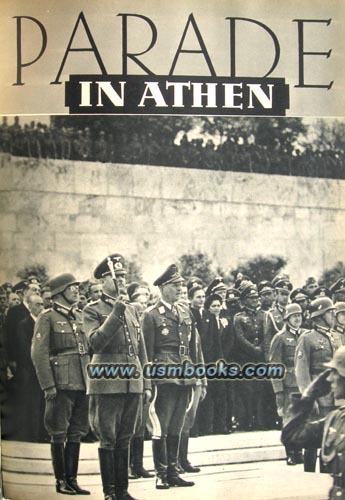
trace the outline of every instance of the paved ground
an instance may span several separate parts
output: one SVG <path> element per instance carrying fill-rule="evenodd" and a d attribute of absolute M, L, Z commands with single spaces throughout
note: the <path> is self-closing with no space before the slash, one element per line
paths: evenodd
<path fill-rule="evenodd" d="M 174 488 L 164 491 L 157 491 L 154 486 L 154 479 L 130 481 L 130 493 L 140 500 L 203 500 L 321 500 L 326 500 L 331 481 L 328 475 L 304 473 L 302 466 L 288 467 L 283 459 L 284 451 L 280 444 L 278 431 L 238 433 L 228 436 L 210 436 L 190 440 L 190 458 L 193 463 L 203 466 L 199 474 L 189 474 L 184 476 L 195 481 L 195 486 L 190 488 Z M 3 442 L 2 461 L 5 497 L 14 500 L 49 500 L 66 498 L 54 493 L 54 483 L 49 456 L 49 445 Z M 97 457 L 97 443 L 83 445 L 80 466 L 80 484 L 91 489 L 91 499 L 103 500 Z M 152 460 L 150 442 L 145 442 L 145 465 L 152 470 Z"/>

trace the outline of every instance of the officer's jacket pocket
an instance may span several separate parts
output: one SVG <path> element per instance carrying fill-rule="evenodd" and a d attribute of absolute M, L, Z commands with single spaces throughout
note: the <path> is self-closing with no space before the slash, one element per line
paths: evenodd
<path fill-rule="evenodd" d="M 56 386 L 64 385 L 68 385 L 69 381 L 69 357 L 54 356 L 50 358 L 50 360 L 54 376 Z"/>

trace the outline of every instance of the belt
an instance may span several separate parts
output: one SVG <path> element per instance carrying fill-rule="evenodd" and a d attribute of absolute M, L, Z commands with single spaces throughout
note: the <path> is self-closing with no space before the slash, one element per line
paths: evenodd
<path fill-rule="evenodd" d="M 85 348 L 83 344 L 79 343 L 77 349 L 76 347 L 72 348 L 64 349 L 56 351 L 52 351 L 52 355 L 54 356 L 63 355 L 71 355 L 75 354 L 82 355 L 87 355 L 88 353 Z"/>
<path fill-rule="evenodd" d="M 178 347 L 174 347 L 161 349 L 156 353 L 159 354 L 171 354 L 188 355 L 190 354 L 190 350 L 189 347 L 185 346 L 180 346 Z"/>
<path fill-rule="evenodd" d="M 128 345 L 130 346 L 125 346 L 119 347 L 111 351 L 107 351 L 106 354 L 125 354 L 131 356 L 136 356 L 137 354 L 135 353 L 133 345 Z"/>

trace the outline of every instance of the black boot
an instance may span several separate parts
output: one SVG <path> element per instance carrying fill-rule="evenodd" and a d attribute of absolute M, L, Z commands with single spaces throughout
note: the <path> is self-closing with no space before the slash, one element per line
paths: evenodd
<path fill-rule="evenodd" d="M 65 466 L 64 449 L 64 443 L 51 443 L 51 454 L 54 473 L 56 480 L 56 492 L 62 494 L 75 495 L 76 493 L 66 482 Z"/>
<path fill-rule="evenodd" d="M 132 439 L 132 450 L 133 448 L 132 457 L 132 466 L 131 468 L 133 476 L 137 478 L 151 478 L 155 476 L 148 472 L 143 466 L 144 439 L 140 437 L 136 437 Z"/>
<path fill-rule="evenodd" d="M 103 488 L 103 491 L 105 496 L 105 500 L 116 500 L 115 491 L 115 477 L 114 454 L 114 449 L 99 448 L 98 450 L 99 456 L 100 470 Z"/>
<path fill-rule="evenodd" d="M 65 457 L 66 477 L 66 481 L 67 485 L 71 487 L 77 494 L 84 495 L 89 495 L 90 491 L 80 488 L 77 482 L 77 475 L 79 458 L 80 444 L 81 443 L 67 442 L 65 446 Z"/>
<path fill-rule="evenodd" d="M 178 456 L 179 442 L 179 436 L 169 436 L 166 438 L 167 448 L 167 456 L 168 460 L 167 475 L 167 481 L 169 486 L 173 486 L 184 487 L 194 486 L 195 483 L 191 481 L 186 481 L 179 476 L 177 469 Z"/>
<path fill-rule="evenodd" d="M 166 438 L 161 438 L 159 439 L 152 439 L 152 444 L 154 464 L 156 473 L 156 489 L 168 489 L 169 485 L 167 481 L 167 457 Z"/>
<path fill-rule="evenodd" d="M 129 452 L 128 447 L 121 449 L 114 449 L 115 476 L 115 491 L 117 500 L 137 500 L 131 496 L 128 492 L 128 478 Z"/>
<path fill-rule="evenodd" d="M 200 468 L 192 466 L 188 459 L 188 452 L 189 436 L 187 435 L 181 435 L 180 439 L 179 448 L 179 463 L 182 468 L 185 472 L 194 473 L 200 472 Z"/>
<path fill-rule="evenodd" d="M 315 472 L 316 463 L 317 457 L 317 449 L 316 449 L 310 448 L 312 449 L 305 449 L 304 454 L 304 471 L 307 472 Z"/>
<path fill-rule="evenodd" d="M 296 464 L 302 464 L 304 463 L 304 459 L 302 450 L 300 449 L 296 449 L 294 450 L 295 454 Z"/>
<path fill-rule="evenodd" d="M 286 448 L 287 461 L 287 465 L 292 466 L 297 464 L 295 455 L 295 451 L 292 449 L 290 449 Z"/>

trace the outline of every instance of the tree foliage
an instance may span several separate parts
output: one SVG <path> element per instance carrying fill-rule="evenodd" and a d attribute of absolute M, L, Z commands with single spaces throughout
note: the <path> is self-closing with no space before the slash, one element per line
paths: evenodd
<path fill-rule="evenodd" d="M 271 281 L 287 264 L 287 260 L 280 256 L 273 255 L 271 256 L 260 256 L 260 255 L 250 259 L 231 271 L 231 273 L 235 279 L 238 273 L 240 273 L 249 277 L 256 284 L 263 280 Z"/>
<path fill-rule="evenodd" d="M 26 266 L 18 271 L 16 276 L 22 280 L 28 279 L 27 278 L 32 275 L 35 275 L 42 285 L 46 283 L 48 281 L 49 277 L 45 264 L 35 263 Z"/>
<path fill-rule="evenodd" d="M 325 269 L 320 278 L 319 281 L 320 284 L 325 286 L 329 288 L 332 284 L 336 282 L 340 277 L 345 277 L 345 266 L 344 262 L 340 261 L 339 261 L 331 267 L 327 269 Z"/>
<path fill-rule="evenodd" d="M 213 263 L 206 253 L 198 252 L 193 254 L 185 254 L 181 256 L 178 260 L 178 266 L 181 274 L 186 281 L 193 276 L 199 277 L 205 285 L 210 283 L 214 277 L 216 273 L 215 272 Z"/>

